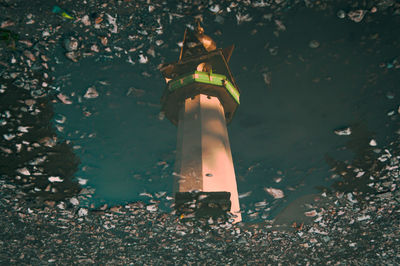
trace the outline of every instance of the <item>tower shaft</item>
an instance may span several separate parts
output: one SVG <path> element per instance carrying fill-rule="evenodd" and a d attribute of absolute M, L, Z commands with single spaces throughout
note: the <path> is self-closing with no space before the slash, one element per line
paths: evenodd
<path fill-rule="evenodd" d="M 190 98 L 186 98 L 179 111 L 179 116 L 177 142 L 177 155 L 175 169 L 176 175 L 174 188 L 175 192 L 187 192 L 195 190 L 206 192 L 230 192 L 231 207 L 230 212 L 237 216 L 233 221 L 240 222 L 241 218 L 237 187 L 226 123 L 224 108 L 218 97 L 211 96 L 204 94 L 199 94 Z"/>

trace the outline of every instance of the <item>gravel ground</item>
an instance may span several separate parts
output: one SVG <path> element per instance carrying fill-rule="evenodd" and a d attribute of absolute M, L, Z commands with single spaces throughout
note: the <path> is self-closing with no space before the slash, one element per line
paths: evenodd
<path fill-rule="evenodd" d="M 52 102 L 69 104 L 71 95 L 64 95 L 54 83 L 53 70 L 59 60 L 79 61 L 87 56 L 107 60 L 118 57 L 134 64 L 149 64 L 144 76 L 156 70 L 164 58 L 158 56 L 158 49 L 167 48 L 167 41 L 161 34 L 167 34 L 169 38 L 179 40 L 181 36 L 164 26 L 176 23 L 191 23 L 194 15 L 204 13 L 205 18 L 210 17 L 219 23 L 232 16 L 238 24 L 252 21 L 252 13 L 264 8 L 277 18 L 284 17 L 285 10 L 299 6 L 323 12 L 337 12 L 338 17 L 359 23 L 362 19 L 371 20 L 370 14 L 378 12 L 383 15 L 392 16 L 400 14 L 400 4 L 395 1 L 354 2 L 338 12 L 332 1 L 222 1 L 218 4 L 207 1 L 188 1 L 184 4 L 156 1 L 57 1 L 57 6 L 46 1 L 6 1 L 0 2 L 0 70 L 1 74 L 0 181 L 0 263 L 4 265 L 87 264 L 144 265 L 187 264 L 232 264 L 236 265 L 295 264 L 375 265 L 400 264 L 399 169 L 399 140 L 393 141 L 386 149 L 376 150 L 375 162 L 381 166 L 363 176 L 358 169 L 355 175 L 368 180 L 369 191 L 323 192 L 308 205 L 306 215 L 314 220 L 308 224 L 294 223 L 281 227 L 268 220 L 258 223 L 241 223 L 233 225 L 225 221 L 185 221 L 159 210 L 158 204 L 172 201 L 167 195 L 151 195 L 150 203 L 135 203 L 98 209 L 80 205 L 94 192 L 84 187 L 73 177 L 80 160 L 74 155 L 71 142 L 58 142 L 56 130 L 51 123 L 53 115 Z M 383 66 L 390 70 L 400 68 L 399 62 L 395 60 Z M 284 24 L 276 22 L 277 32 L 284 30 Z M 86 97 L 96 97 L 96 91 L 89 91 Z M 312 42 L 309 47 L 316 48 L 320 43 Z M 60 47 L 65 58 L 59 58 Z M 398 117 L 400 110 L 396 110 L 392 115 Z"/>
<path fill-rule="evenodd" d="M 399 192 L 397 188 L 399 183 L 398 156 L 389 159 L 388 169 L 375 181 L 379 188 L 384 183 L 392 188 L 388 191 L 367 197 L 363 202 L 357 200 L 353 193 L 338 193 L 331 195 L 321 194 L 322 200 L 316 201 L 307 215 L 314 216 L 314 221 L 309 225 L 292 225 L 292 230 L 282 230 L 268 222 L 249 224 L 241 223 L 233 225 L 228 222 L 215 220 L 195 221 L 183 221 L 173 215 L 157 211 L 157 203 L 150 205 L 135 203 L 94 211 L 74 205 L 78 199 L 74 197 L 66 202 L 62 201 L 57 204 L 48 200 L 43 207 L 26 200 L 26 195 L 17 189 L 15 185 L 2 181 L 0 206 L 1 210 L 1 255 L 0 260 L 5 264 L 116 264 L 120 265 L 205 264 L 278 264 L 377 265 L 396 264 L 400 262 L 399 244 L 400 226 Z M 78 198 L 85 197 L 81 193 Z"/>

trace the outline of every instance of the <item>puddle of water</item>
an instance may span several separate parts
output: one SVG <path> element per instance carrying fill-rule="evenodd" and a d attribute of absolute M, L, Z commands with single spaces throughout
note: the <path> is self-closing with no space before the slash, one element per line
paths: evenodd
<path fill-rule="evenodd" d="M 137 195 L 145 191 L 155 192 L 168 190 L 172 187 L 171 178 L 162 172 L 171 172 L 171 159 L 174 158 L 175 130 L 167 121 L 160 121 L 159 116 L 160 109 L 159 100 L 159 84 L 158 80 L 141 76 L 137 68 L 121 60 L 115 60 L 103 62 L 96 62 L 92 59 L 85 59 L 76 64 L 64 64 L 59 66 L 56 73 L 59 78 L 60 91 L 64 94 L 68 95 L 73 103 L 69 105 L 58 103 L 55 107 L 57 114 L 65 116 L 64 131 L 59 133 L 66 139 L 71 140 L 82 162 L 76 176 L 88 180 L 87 184 L 96 189 L 96 199 L 113 204 L 143 199 Z M 89 87 L 95 88 L 99 95 L 95 98 L 84 98 Z"/>
<path fill-rule="evenodd" d="M 251 196 L 241 199 L 244 209 L 266 199 L 272 207 L 269 217 L 273 217 L 288 204 L 297 198 L 307 194 L 318 192 L 317 187 L 328 187 L 333 181 L 329 170 L 332 166 L 325 161 L 327 155 L 343 161 L 354 159 L 354 152 L 345 148 L 349 136 L 338 136 L 333 133 L 335 129 L 360 123 L 372 132 L 370 137 L 376 139 L 380 145 L 384 145 L 394 129 L 388 122 L 386 111 L 394 107 L 394 102 L 385 97 L 385 89 L 377 89 L 391 86 L 383 80 L 370 85 L 364 77 L 379 70 L 377 62 L 380 58 L 376 55 L 365 57 L 359 48 L 346 39 L 355 31 L 333 18 L 309 16 L 306 12 L 292 16 L 288 29 L 279 40 L 266 40 L 259 35 L 239 40 L 237 36 L 248 36 L 250 25 L 226 27 L 221 43 L 236 42 L 237 48 L 231 61 L 232 70 L 242 91 L 241 105 L 232 124 L 228 127 L 240 194 L 251 190 Z M 159 121 L 159 100 L 165 85 L 157 69 L 148 65 L 132 65 L 121 59 L 103 60 L 83 59 L 77 63 L 66 62 L 58 66 L 56 70 L 60 91 L 70 97 L 72 105 L 56 104 L 56 113 L 66 115 L 67 121 L 60 135 L 72 141 L 82 162 L 76 177 L 87 179 L 89 185 L 97 190 L 93 201 L 96 205 L 103 203 L 116 204 L 143 199 L 137 194 L 144 192 L 172 191 L 171 175 L 175 156 L 176 129 L 166 120 Z M 269 187 L 281 189 L 285 195 L 283 200 L 274 201 L 264 190 Z M 100 95 L 92 100 L 83 97 L 90 86 Z M 303 26 L 317 22 L 333 29 L 328 34 L 324 27 L 310 28 Z M 321 44 L 316 50 L 308 46 L 310 37 L 320 40 Z M 267 47 L 273 45 L 279 46 L 279 53 L 273 56 Z M 271 79 L 270 84 L 264 79 L 265 72 Z M 298 41 L 290 42 L 291 37 Z"/>

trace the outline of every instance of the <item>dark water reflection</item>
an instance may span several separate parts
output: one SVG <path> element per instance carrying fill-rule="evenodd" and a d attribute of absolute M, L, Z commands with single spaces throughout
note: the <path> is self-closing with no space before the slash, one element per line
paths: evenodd
<path fill-rule="evenodd" d="M 0 105 L 0 111 L 3 117 L 0 132 L 4 139 L 1 146 L 0 171 L 3 177 L 21 186 L 22 190 L 27 196 L 33 200 L 46 201 L 63 200 L 77 194 L 81 190 L 80 186 L 75 179 L 75 173 L 80 162 L 79 158 L 65 141 L 59 141 L 52 123 L 53 114 L 53 105 L 48 97 L 38 98 L 34 99 L 28 91 L 15 85 L 17 79 L 7 79 L 1 78 L 0 83 L 8 88 L 2 95 Z M 50 181 L 51 177 L 61 179 L 63 182 L 54 182 Z M 31 79 L 41 80 L 38 74 Z"/>
<path fill-rule="evenodd" d="M 304 195 L 318 192 L 317 188 L 322 186 L 329 187 L 332 182 L 330 169 L 336 165 L 336 170 L 345 167 L 338 165 L 340 161 L 354 160 L 356 164 L 365 158 L 365 151 L 373 153 L 368 145 L 369 139 L 375 138 L 378 148 L 388 144 L 395 130 L 396 123 L 392 123 L 387 111 L 396 109 L 396 101 L 388 98 L 396 89 L 393 84 L 395 72 L 379 66 L 393 55 L 395 47 L 386 44 L 391 42 L 393 28 L 384 29 L 389 22 L 378 17 L 375 22 L 365 24 L 339 20 L 335 15 L 304 10 L 288 12 L 285 22 L 286 30 L 278 32 L 279 38 L 275 37 L 269 24 L 257 19 L 251 23 L 240 25 L 228 20 L 222 26 L 210 20 L 207 30 L 211 33 L 222 29 L 224 34 L 212 36 L 222 45 L 233 42 L 237 47 L 231 61 L 231 68 L 242 91 L 241 105 L 232 124 L 228 127 L 237 176 L 239 193 L 251 192 L 250 196 L 240 199 L 245 211 L 257 202 L 266 200 L 272 206 L 271 217 L 293 200 Z M 83 59 L 77 63 L 62 60 L 56 71 L 56 84 L 64 94 L 71 95 L 72 105 L 56 104 L 57 113 L 68 117 L 61 136 L 72 141 L 82 162 L 76 176 L 89 180 L 87 184 L 96 189 L 94 203 L 106 202 L 113 204 L 144 199 L 139 193 L 164 191 L 171 192 L 172 184 L 170 177 L 174 160 L 176 130 L 168 121 L 159 119 L 159 98 L 165 85 L 155 65 L 160 58 L 151 59 L 149 63 L 132 65 L 121 59 L 115 58 L 111 60 L 101 56 L 97 59 Z M 356 125 L 351 136 L 336 136 L 333 130 L 346 126 L 352 126 L 356 122 L 362 124 L 365 132 L 374 132 L 367 135 L 359 133 L 360 129 Z M 263 189 L 267 187 L 282 189 L 286 197 L 282 200 L 273 200 Z M 97 99 L 87 99 L 83 97 L 89 87 L 94 87 L 100 93 Z M 350 138 L 353 143 L 363 142 L 364 149 L 350 143 L 349 150 L 342 150 Z M 166 50 L 167 61 L 175 60 L 178 55 Z M 310 43 L 316 39 L 320 47 L 311 48 Z M 340 189 L 341 183 L 337 180 L 333 188 Z M 184 31 L 175 24 L 176 32 Z M 346 182 L 353 187 L 360 183 Z M 374 36 L 379 29 L 379 40 Z"/>
<path fill-rule="evenodd" d="M 205 30 L 222 47 L 234 43 L 236 48 L 230 62 L 232 71 L 242 92 L 240 107 L 228 129 L 244 216 L 261 202 L 266 202 L 268 210 L 263 217 L 272 218 L 282 209 L 299 197 L 320 192 L 320 188 L 347 191 L 370 191 L 367 175 L 381 170 L 376 149 L 382 150 L 395 138 L 398 125 L 398 63 L 396 59 L 399 43 L 396 38 L 399 29 L 393 26 L 398 19 L 379 13 L 368 16 L 360 23 L 337 17 L 335 8 L 319 11 L 296 6 L 270 15 L 257 9 L 252 10 L 252 21 L 238 24 L 235 16 L 225 18 L 223 23 L 211 17 L 205 20 Z M 82 187 L 95 189 L 95 195 L 84 204 L 98 206 L 106 203 L 110 205 L 147 199 L 142 193 L 172 192 L 172 171 L 175 158 L 176 128 L 160 115 L 160 98 L 165 85 L 157 68 L 160 63 L 177 60 L 178 45 L 185 26 L 180 23 L 170 23 L 164 30 L 163 44 L 155 47 L 154 58 L 146 47 L 148 40 L 140 36 L 130 45 L 128 33 L 121 31 L 122 37 L 115 42 L 122 47 L 109 52 L 103 52 L 73 62 L 64 57 L 63 38 L 87 34 L 78 29 L 66 33 L 58 39 L 53 54 L 55 79 L 49 88 L 50 97 L 36 100 L 43 110 L 33 133 L 25 134 L 33 141 L 48 137 L 50 141 L 57 138 L 55 146 L 46 148 L 42 145 L 34 155 L 47 153 L 48 159 L 43 166 L 48 169 L 45 179 L 54 174 L 69 181 L 54 183 L 53 186 L 70 187 L 72 195 Z M 15 171 L 30 154 L 23 151 L 16 158 L 6 154 L 2 166 L 4 173 Z M 266 192 L 266 188 L 280 188 L 286 196 L 282 199 L 274 199 Z M 349 136 L 334 135 L 334 130 L 350 126 L 353 133 Z M 84 98 L 89 88 L 98 91 L 98 98 Z M 148 56 L 149 62 L 141 64 L 136 50 Z M 60 93 L 69 97 L 71 104 L 63 104 L 57 97 Z M 355 177 L 358 172 L 349 171 L 355 167 L 366 171 L 362 178 Z M 46 196 L 47 183 L 38 182 L 42 194 Z M 19 102 L 15 106 L 2 105 L 2 109 L 19 108 Z M 15 98 L 3 98 L 5 102 L 18 102 Z M 377 141 L 376 148 L 369 145 L 371 138 Z M 87 48 L 93 43 L 81 41 Z M 27 96 L 21 92 L 22 101 Z M 7 133 L 7 127 L 3 127 L 2 132 Z"/>
<path fill-rule="evenodd" d="M 352 127 L 353 131 L 352 135 L 347 143 L 343 147 L 344 150 L 348 149 L 354 154 L 353 159 L 341 161 L 334 158 L 327 154 L 325 157 L 328 164 L 332 167 L 331 170 L 332 172 L 331 179 L 335 181 L 332 185 L 333 190 L 348 193 L 354 193 L 359 201 L 367 201 L 368 196 L 376 192 L 375 182 L 380 178 L 380 174 L 384 172 L 387 166 L 387 161 L 385 157 L 396 155 L 398 151 L 394 151 L 395 154 L 391 154 L 388 150 L 382 150 L 379 148 L 374 147 L 369 144 L 372 138 L 372 133 L 368 131 L 365 125 L 361 124 L 357 124 Z M 391 187 L 383 187 L 377 192 L 384 193 L 390 191 Z"/>
<path fill-rule="evenodd" d="M 160 109 L 159 98 L 159 82 L 151 78 L 142 76 L 135 67 L 124 61 L 116 59 L 104 62 L 89 59 L 80 61 L 78 65 L 67 62 L 56 71 L 61 78 L 57 79 L 57 84 L 65 94 L 75 93 L 71 100 L 73 104 L 69 105 L 57 104 L 56 108 L 59 114 L 66 117 L 66 121 L 63 125 L 64 129 L 59 134 L 65 138 L 70 139 L 76 148 L 75 153 L 79 155 L 82 161 L 80 168 L 76 175 L 84 179 L 88 179 L 88 185 L 96 189 L 97 205 L 102 201 L 113 204 L 143 199 L 139 194 L 143 192 L 149 192 L 170 191 L 172 187 L 171 166 L 174 155 L 175 133 L 173 127 L 169 127 L 167 121 L 160 121 L 159 116 Z M 99 94 L 99 98 L 89 99 L 83 97 L 89 87 L 96 88 Z M 151 75 L 159 76 L 157 72 Z"/>

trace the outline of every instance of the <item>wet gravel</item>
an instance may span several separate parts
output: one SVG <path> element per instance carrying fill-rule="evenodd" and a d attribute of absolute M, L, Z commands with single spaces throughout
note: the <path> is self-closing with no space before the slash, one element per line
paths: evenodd
<path fill-rule="evenodd" d="M 340 10 L 329 1 L 223 1 L 216 3 L 209 1 L 188 1 L 180 3 L 161 1 L 56 1 L 57 7 L 47 1 L 39 1 L 34 5 L 25 1 L 4 0 L 0 5 L 0 71 L 1 75 L 0 102 L 0 195 L 0 263 L 4 265 L 89 264 L 135 265 L 206 264 L 260 265 L 271 264 L 383 265 L 400 263 L 399 154 L 400 142 L 397 134 L 387 147 L 372 151 L 370 161 L 380 166 L 366 169 L 343 168 L 353 172 L 352 178 L 344 181 L 345 185 L 360 179 L 370 190 L 352 189 L 349 185 L 345 189 L 327 190 L 315 196 L 313 201 L 307 204 L 304 216 L 311 217 L 313 222 L 304 224 L 295 217 L 287 225 L 278 225 L 272 220 L 234 224 L 220 220 L 183 220 L 172 213 L 165 213 L 158 205 L 172 205 L 172 198 L 166 194 L 150 195 L 150 203 L 137 202 L 120 206 L 97 208 L 81 204 L 93 195 L 93 189 L 82 186 L 82 180 L 76 180 L 74 174 L 79 164 L 71 141 L 59 141 L 56 132 L 62 130 L 62 118 L 58 117 L 58 127 L 53 126 L 53 103 L 70 104 L 75 95 L 65 95 L 56 84 L 61 81 L 53 76 L 54 66 L 62 62 L 76 63 L 83 58 L 92 57 L 102 60 L 121 58 L 132 64 L 146 65 L 143 75 L 154 75 L 165 59 L 158 50 L 178 51 L 178 46 L 172 48 L 163 33 L 171 39 L 180 40 L 182 34 L 171 31 L 168 25 L 175 23 L 192 23 L 194 16 L 212 19 L 219 23 L 233 17 L 237 24 L 252 22 L 254 14 L 265 13 L 267 22 L 273 17 L 277 35 L 285 29 L 284 15 L 287 10 L 299 7 L 333 13 L 340 19 L 347 19 L 356 23 L 373 20 L 373 15 L 396 16 L 400 15 L 400 4 L 395 1 L 370 1 L 366 3 L 343 4 Z M 381 65 L 389 71 L 398 71 L 399 62 L 396 58 Z M 334 131 L 339 135 L 353 134 L 349 128 Z M 395 124 L 400 114 L 400 109 L 390 114 Z M 308 46 L 316 50 L 321 44 L 314 39 Z M 90 98 L 96 98 L 97 92 L 93 89 L 84 94 Z M 260 203 L 254 212 L 261 212 L 267 207 Z M 268 86 L 270 80 L 267 72 L 263 78 Z M 270 47 L 269 51 L 272 55 L 276 51 Z M 377 143 L 370 142 L 371 150 Z M 393 92 L 386 97 L 395 97 Z"/>
<path fill-rule="evenodd" d="M 202 264 L 272 264 L 281 263 L 286 264 L 369 265 L 395 264 L 400 262 L 399 237 L 400 233 L 399 182 L 398 156 L 389 158 L 388 168 L 376 178 L 375 185 L 380 188 L 385 183 L 390 189 L 359 201 L 353 193 L 322 194 L 309 206 L 310 210 L 306 215 L 313 216 L 314 221 L 310 225 L 293 224 L 291 229 L 281 229 L 271 222 L 231 224 L 225 221 L 211 220 L 181 220 L 175 215 L 164 213 L 148 206 L 158 205 L 156 200 L 154 204 L 134 203 L 95 211 L 72 205 L 79 199 L 57 202 L 47 201 L 43 207 L 26 200 L 24 193 L 11 183 L 2 181 L 0 206 L 1 210 L 1 262 L 8 264 L 116 264 L 121 265 Z M 86 195 L 81 194 L 77 197 L 81 199 Z"/>

